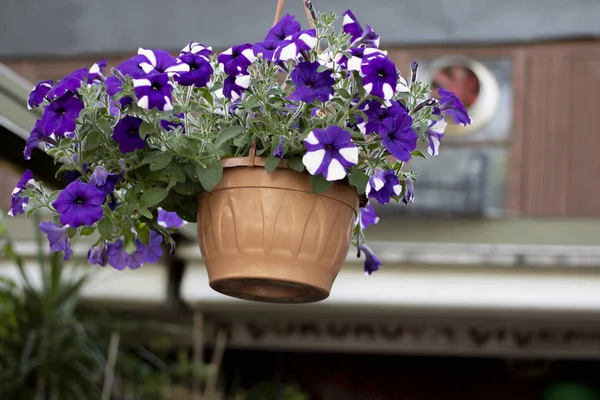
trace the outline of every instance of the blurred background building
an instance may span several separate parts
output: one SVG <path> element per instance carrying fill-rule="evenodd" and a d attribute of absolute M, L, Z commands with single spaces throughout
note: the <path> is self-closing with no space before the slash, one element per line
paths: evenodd
<path fill-rule="evenodd" d="M 101 270 L 83 294 L 86 310 L 101 308 L 131 319 L 155 319 L 200 329 L 207 349 L 212 348 L 217 330 L 228 332 L 223 362 L 223 386 L 239 378 L 246 386 L 259 381 L 296 382 L 315 399 L 351 400 L 366 399 L 596 399 L 593 388 L 600 388 L 600 177 L 600 129 L 595 119 L 600 109 L 600 3 L 596 0 L 511 0 L 347 1 L 315 0 L 317 11 L 334 10 L 339 16 L 347 8 L 381 35 L 382 45 L 406 77 L 412 60 L 420 61 L 422 78 L 456 92 L 468 106 L 475 124 L 467 128 L 452 126 L 442 141 L 440 155 L 414 166 L 420 173 L 414 205 L 377 208 L 382 222 L 368 230 L 371 246 L 384 262 L 381 270 L 369 277 L 363 276 L 361 262 L 350 254 L 328 300 L 314 305 L 292 306 L 256 304 L 227 298 L 210 290 L 196 241 L 195 225 L 182 230 L 175 256 L 136 271 Z M 271 23 L 275 1 L 131 1 L 10 0 L 0 3 L 0 151 L 0 208 L 9 209 L 11 191 L 26 166 L 55 186 L 52 162 L 38 150 L 30 162 L 22 161 L 24 141 L 39 115 L 26 109 L 25 101 L 32 84 L 42 79 L 56 79 L 105 57 L 110 66 L 130 57 L 141 47 L 169 49 L 175 52 L 193 40 L 220 50 L 239 43 L 261 41 Z M 24 254 L 34 257 L 31 227 L 22 217 L 9 221 L 9 230 Z M 285 11 L 304 19 L 300 1 L 289 1 Z M 194 336 L 178 343 L 193 349 Z M 6 263 L 0 273 L 9 276 L 13 268 Z M 83 242 L 79 256 L 88 249 Z"/>

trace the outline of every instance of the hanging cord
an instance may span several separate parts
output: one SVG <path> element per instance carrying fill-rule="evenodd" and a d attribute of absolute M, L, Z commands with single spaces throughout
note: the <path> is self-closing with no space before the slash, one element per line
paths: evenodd
<path fill-rule="evenodd" d="M 310 29 L 314 29 L 315 28 L 313 20 L 314 9 L 310 0 L 302 0 L 303 6 Z M 275 26 L 280 19 L 285 5 L 285 0 L 278 0 L 274 19 L 273 26 Z"/>

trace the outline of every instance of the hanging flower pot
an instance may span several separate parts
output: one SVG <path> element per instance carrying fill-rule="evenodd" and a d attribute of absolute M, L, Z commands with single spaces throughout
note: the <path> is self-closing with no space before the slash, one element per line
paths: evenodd
<path fill-rule="evenodd" d="M 89 264 L 136 269 L 147 263 L 156 263 L 163 255 L 163 242 L 176 249 L 171 235 L 186 222 L 197 223 L 199 242 L 213 289 L 243 299 L 285 303 L 313 302 L 326 298 L 352 244 L 365 256 L 364 270 L 368 275 L 379 269 L 380 261 L 365 243 L 363 230 L 379 220 L 367 200 L 385 204 L 394 201 L 409 205 L 414 199 L 415 172 L 404 169 L 410 158 L 437 155 L 445 126 L 443 114 L 452 115 L 458 124 L 471 122 L 461 102 L 449 91 L 440 89 L 434 99 L 427 86 L 417 80 L 417 63 L 412 63 L 410 80 L 404 80 L 385 51 L 379 49 L 379 36 L 368 26 L 361 26 L 350 10 L 344 13 L 342 33 L 335 30 L 335 15 L 316 13 L 309 1 L 304 2 L 310 27 L 304 31 L 291 14 L 279 19 L 284 0 L 278 0 L 276 22 L 262 42 L 241 44 L 214 55 L 211 48 L 192 41 L 175 57 L 164 50 L 140 49 L 136 55 L 105 73 L 105 61 L 74 72 L 57 81 L 42 81 L 33 88 L 27 103 L 29 108 L 43 107 L 43 114 L 28 138 L 24 154 L 27 160 L 35 148 L 43 149 L 61 165 L 58 172 L 68 184 L 63 190 L 47 192 L 28 170 L 13 192 L 12 215 L 46 208 L 54 215 L 40 224 L 52 251 L 63 251 L 66 260 L 72 256 L 71 238 L 98 234 L 98 239 L 88 252 Z"/>
<path fill-rule="evenodd" d="M 284 303 L 302 303 L 318 301 L 328 297 L 331 287 L 347 256 L 359 202 L 356 189 L 344 182 L 337 182 L 324 192 L 317 194 L 311 193 L 310 174 L 297 172 L 284 166 L 268 174 L 264 167 L 265 158 L 227 159 L 222 179 L 212 191 L 200 195 L 198 203 L 198 233 L 200 246 L 207 268 L 211 287 L 219 292 L 243 299 Z"/>

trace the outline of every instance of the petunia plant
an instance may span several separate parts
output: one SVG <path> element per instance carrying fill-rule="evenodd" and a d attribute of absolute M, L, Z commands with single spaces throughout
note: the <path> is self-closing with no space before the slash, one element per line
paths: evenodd
<path fill-rule="evenodd" d="M 172 234 L 186 222 L 196 222 L 196 197 L 204 191 L 211 191 L 221 181 L 223 158 L 248 156 L 252 152 L 264 158 L 267 174 L 284 164 L 296 171 L 310 174 L 312 190 L 317 193 L 327 190 L 334 181 L 343 181 L 357 188 L 357 193 L 384 205 L 391 201 L 413 203 L 416 173 L 403 168 L 412 157 L 428 157 L 417 148 L 420 141 L 431 157 L 438 153 L 447 117 L 462 125 L 471 123 L 466 110 L 455 95 L 441 87 L 436 98 L 417 77 L 418 64 L 412 63 L 409 79 L 404 79 L 385 51 L 379 48 L 379 36 L 368 26 L 363 27 L 349 10 L 344 13 L 342 30 L 335 30 L 336 17 L 331 13 L 317 13 L 311 8 L 312 29 L 304 30 L 292 15 L 285 15 L 260 42 L 237 45 L 218 53 L 200 43 L 190 42 L 176 57 L 164 50 L 139 49 L 138 54 L 107 71 L 105 61 L 74 72 L 56 82 L 43 80 L 34 87 L 27 102 L 28 108 L 43 107 L 43 113 L 27 141 L 24 156 L 29 159 L 34 148 L 41 147 L 60 164 L 59 172 L 69 183 L 63 190 L 47 192 L 28 170 L 14 191 L 11 215 L 47 208 L 54 217 L 39 226 L 47 234 L 52 251 L 63 251 L 66 260 L 72 255 L 70 239 L 99 232 L 99 239 L 88 252 L 88 263 L 134 269 L 159 259 L 163 241 L 173 246 Z M 365 244 L 363 230 L 379 220 L 370 204 L 365 204 L 356 220 L 353 244 L 366 255 L 365 272 L 369 274 L 378 269 L 381 262 Z"/>

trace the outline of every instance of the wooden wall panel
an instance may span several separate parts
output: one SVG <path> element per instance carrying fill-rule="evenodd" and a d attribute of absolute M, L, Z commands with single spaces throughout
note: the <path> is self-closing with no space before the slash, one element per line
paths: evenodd
<path fill-rule="evenodd" d="M 577 44 L 573 45 L 561 44 L 550 46 L 546 45 L 527 49 L 525 62 L 521 67 L 523 89 L 518 91 L 526 100 L 515 99 L 515 111 L 522 114 L 522 120 L 517 119 L 513 138 L 521 141 L 512 143 L 509 188 L 507 199 L 511 211 L 523 216 L 543 216 L 600 217 L 600 158 L 594 156 L 593 149 L 600 146 L 600 129 L 593 119 L 600 109 L 600 43 L 585 45 Z"/>
<path fill-rule="evenodd" d="M 568 139 L 568 163 L 569 169 L 567 173 L 565 191 L 568 195 L 567 200 L 567 215 L 600 216 L 600 158 L 597 152 L 600 148 L 600 125 L 599 121 L 600 113 L 600 47 L 591 52 L 579 51 L 572 52 L 570 59 L 569 94 L 564 114 L 569 116 L 569 131 L 565 132 Z"/>

